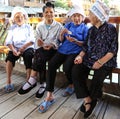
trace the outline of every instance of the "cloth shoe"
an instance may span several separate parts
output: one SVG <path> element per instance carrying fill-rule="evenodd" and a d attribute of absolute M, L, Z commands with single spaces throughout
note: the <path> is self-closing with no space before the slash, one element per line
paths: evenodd
<path fill-rule="evenodd" d="M 39 89 L 36 93 L 36 98 L 42 98 L 45 92 L 45 87 L 42 86 L 41 85 Z"/>
<path fill-rule="evenodd" d="M 92 100 L 92 102 L 84 104 L 87 105 L 89 104 L 90 105 L 90 109 L 87 111 L 85 111 L 84 116 L 84 118 L 86 118 L 90 117 L 97 103 L 97 100 Z"/>
<path fill-rule="evenodd" d="M 32 90 L 37 84 L 38 83 L 33 84 L 33 86 L 30 82 L 26 82 L 31 86 L 27 89 L 25 90 L 23 90 L 23 86 L 18 90 L 18 94 L 21 95 L 25 94 Z"/>

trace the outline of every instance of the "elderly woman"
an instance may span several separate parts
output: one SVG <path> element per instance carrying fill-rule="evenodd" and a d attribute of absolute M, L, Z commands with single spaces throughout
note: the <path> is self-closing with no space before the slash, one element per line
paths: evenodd
<path fill-rule="evenodd" d="M 54 20 L 55 11 L 54 6 L 54 4 L 47 2 L 45 6 L 43 6 L 43 14 L 44 20 L 37 25 L 36 31 L 36 35 L 37 47 L 35 52 L 33 61 L 31 74 L 29 80 L 19 89 L 18 93 L 21 95 L 23 95 L 27 93 L 33 89 L 36 86 L 37 82 L 37 74 L 39 71 L 40 75 L 40 86 L 37 92 L 36 93 L 36 98 L 41 98 L 44 94 L 46 86 L 46 62 L 50 60 L 55 54 L 59 45 L 58 38 L 59 38 L 59 34 L 63 27 L 60 23 Z"/>
<path fill-rule="evenodd" d="M 96 1 L 90 9 L 89 18 L 91 22 L 92 26 L 93 25 L 89 30 L 86 41 L 83 46 L 83 49 L 75 59 L 74 62 L 75 64 L 72 71 L 72 75 L 75 91 L 77 98 L 83 98 L 84 100 L 84 102 L 80 108 L 81 111 L 84 112 L 84 116 L 85 118 L 89 117 L 92 113 L 97 103 L 97 99 L 101 98 L 102 94 L 102 90 L 103 82 L 107 75 L 112 72 L 112 69 L 117 66 L 116 61 L 116 60 L 118 48 L 118 35 L 115 27 L 111 24 L 107 23 L 109 16 L 109 10 L 105 4 L 100 1 Z M 94 74 L 89 90 L 86 83 L 86 79 L 88 78 L 89 73 L 91 69 L 94 70 Z"/>
<path fill-rule="evenodd" d="M 53 95 L 55 79 L 56 75 L 56 71 L 58 67 L 59 68 L 60 65 L 63 64 L 63 69 L 68 80 L 69 84 L 65 90 L 65 91 L 63 94 L 64 98 L 66 96 L 72 95 L 74 92 L 74 88 L 71 75 L 73 64 L 74 66 L 74 60 L 75 58 L 79 53 L 82 49 L 82 46 L 86 38 L 88 32 L 88 28 L 84 22 L 83 23 L 84 17 L 84 12 L 82 8 L 81 9 L 76 7 L 76 8 L 71 9 L 69 13 L 70 19 L 71 17 L 71 22 L 65 24 L 65 28 L 61 31 L 60 35 L 60 39 L 59 39 L 61 44 L 58 49 L 57 53 L 54 56 L 49 62 L 48 67 L 48 74 L 46 90 L 47 91 L 47 95 L 44 101 L 40 104 L 39 111 L 39 112 L 43 112 L 42 113 L 48 110 L 48 109 L 55 101 L 54 95 Z"/>
<path fill-rule="evenodd" d="M 27 73 L 27 81 L 28 79 L 31 71 L 32 61 L 34 50 L 34 44 L 35 40 L 33 31 L 31 27 L 26 22 L 28 16 L 25 10 L 21 7 L 15 7 L 12 13 L 11 19 L 13 23 L 10 28 L 8 32 L 8 34 L 6 40 L 6 44 L 9 48 L 10 50 L 7 56 L 6 60 L 6 64 L 7 80 L 7 85 L 5 87 L 6 92 L 9 92 L 14 90 L 14 87 L 12 83 L 11 76 L 13 68 L 15 65 L 16 60 L 17 60 L 22 56 L 23 58 Z"/>

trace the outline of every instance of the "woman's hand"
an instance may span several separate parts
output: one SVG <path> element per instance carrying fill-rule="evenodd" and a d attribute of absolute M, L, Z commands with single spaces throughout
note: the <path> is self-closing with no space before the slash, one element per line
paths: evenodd
<path fill-rule="evenodd" d="M 98 69 L 102 67 L 104 65 L 102 64 L 101 64 L 97 61 L 93 64 L 92 69 Z"/>
<path fill-rule="evenodd" d="M 15 56 L 20 56 L 21 54 L 21 52 L 19 51 L 17 52 L 14 48 L 13 53 Z"/>
<path fill-rule="evenodd" d="M 63 35 L 64 35 L 64 34 L 69 32 L 68 29 L 66 29 L 66 28 L 62 30 L 60 34 Z"/>
<path fill-rule="evenodd" d="M 60 32 L 59 39 L 61 42 L 64 40 L 64 34 L 69 32 L 68 31 L 66 28 L 64 29 Z"/>
<path fill-rule="evenodd" d="M 19 50 L 17 53 L 17 56 L 20 56 L 21 54 L 21 52 Z"/>
<path fill-rule="evenodd" d="M 38 40 L 37 42 L 38 46 L 43 46 L 44 44 L 43 40 L 39 39 Z"/>
<path fill-rule="evenodd" d="M 24 52 L 26 48 L 25 46 L 24 46 L 20 48 L 19 51 L 21 53 L 17 53 L 19 54 Z"/>
<path fill-rule="evenodd" d="M 17 56 L 18 56 L 17 51 L 18 50 L 13 49 L 15 50 L 12 50 L 14 55 Z"/>
<path fill-rule="evenodd" d="M 50 45 L 44 45 L 43 48 L 45 50 L 49 50 L 54 46 Z"/>
<path fill-rule="evenodd" d="M 67 36 L 66 35 L 67 40 L 69 40 L 71 42 L 75 42 L 76 41 L 73 37 Z"/>
<path fill-rule="evenodd" d="M 77 64 L 81 64 L 83 60 L 82 56 L 79 55 L 75 58 L 74 63 Z"/>

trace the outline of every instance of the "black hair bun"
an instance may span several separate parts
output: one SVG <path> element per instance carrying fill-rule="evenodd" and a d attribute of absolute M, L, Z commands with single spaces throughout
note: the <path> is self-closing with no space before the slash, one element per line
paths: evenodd
<path fill-rule="evenodd" d="M 50 3 L 52 2 L 47 2 L 46 5 L 47 7 L 51 7 L 54 8 L 54 4 Z"/>

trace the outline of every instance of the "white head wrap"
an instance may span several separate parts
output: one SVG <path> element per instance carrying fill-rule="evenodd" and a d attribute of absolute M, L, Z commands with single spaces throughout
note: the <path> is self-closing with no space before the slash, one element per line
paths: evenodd
<path fill-rule="evenodd" d="M 85 16 L 83 8 L 78 6 L 74 6 L 67 14 L 67 16 L 71 16 L 70 17 L 74 14 L 77 13 L 82 15 L 84 20 Z"/>
<path fill-rule="evenodd" d="M 11 19 L 12 21 L 14 18 L 15 14 L 19 12 L 24 14 L 25 16 L 26 21 L 28 19 L 28 15 L 24 9 L 25 8 L 19 7 L 15 7 L 12 12 Z"/>
<path fill-rule="evenodd" d="M 92 6 L 90 9 L 91 12 L 96 16 L 97 16 L 98 20 L 99 19 L 103 24 L 104 22 L 109 20 L 109 9 L 104 3 L 99 0 L 97 0 Z"/>

